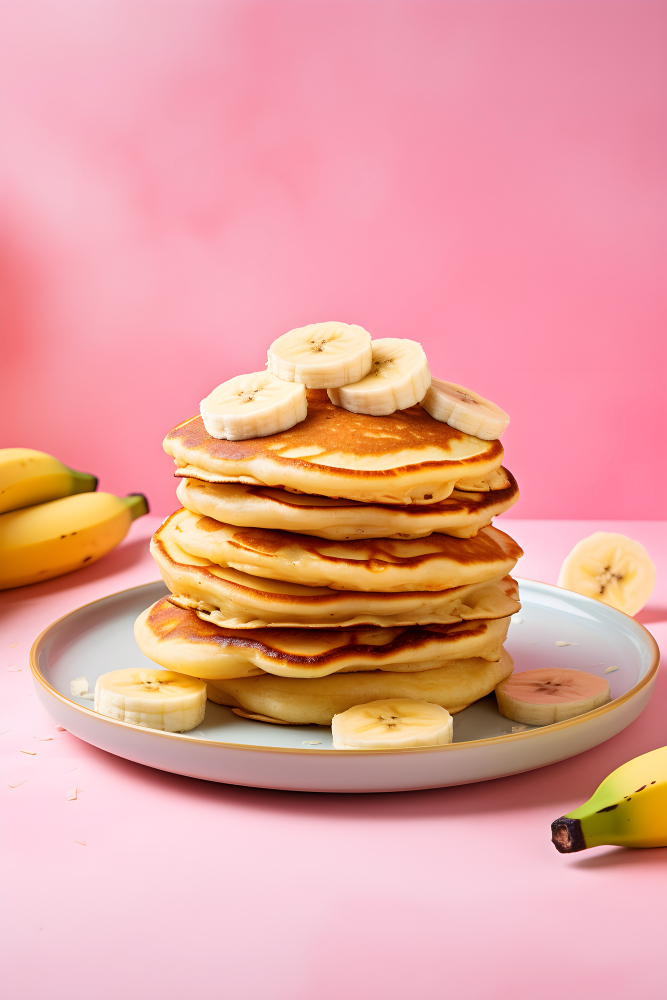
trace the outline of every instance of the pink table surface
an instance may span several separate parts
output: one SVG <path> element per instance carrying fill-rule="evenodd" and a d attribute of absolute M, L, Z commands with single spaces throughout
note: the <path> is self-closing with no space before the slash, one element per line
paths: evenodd
<path fill-rule="evenodd" d="M 0 661 L 4 721 L 1 725 L 4 865 L 3 962 L 6 1000 L 131 1000 L 142 997 L 248 1000 L 395 1000 L 426 995 L 505 1000 L 605 997 L 664 998 L 665 850 L 602 849 L 561 857 L 550 843 L 550 821 L 586 799 L 602 778 L 624 761 L 666 743 L 667 683 L 662 675 L 651 703 L 639 720 L 606 744 L 565 762 L 514 777 L 457 788 L 384 795 L 312 795 L 218 785 L 156 771 L 106 754 L 55 728 L 35 696 L 28 665 L 29 645 L 48 623 L 80 604 L 158 577 L 145 545 L 157 518 L 137 521 L 125 543 L 100 563 L 63 579 L 4 593 Z M 526 549 L 520 575 L 554 583 L 561 560 L 578 539 L 598 529 L 623 531 L 644 543 L 659 566 L 658 588 L 639 618 L 659 640 L 667 640 L 667 531 L 657 522 L 504 521 L 504 525 Z M 76 785 L 79 797 L 69 802 L 65 793 Z"/>

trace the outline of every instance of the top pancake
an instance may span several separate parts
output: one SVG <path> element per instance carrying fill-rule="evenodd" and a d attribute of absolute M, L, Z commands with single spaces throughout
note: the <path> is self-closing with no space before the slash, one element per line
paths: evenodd
<path fill-rule="evenodd" d="M 438 502 L 449 496 L 459 480 L 479 483 L 500 467 L 504 451 L 499 441 L 485 441 L 456 430 L 433 418 L 418 405 L 383 417 L 356 414 L 331 404 L 325 390 L 308 390 L 308 416 L 288 430 L 272 436 L 238 441 L 217 440 L 206 433 L 201 417 L 192 418 L 169 432 L 163 448 L 176 459 L 177 475 L 212 482 L 237 482 L 295 490 L 312 494 L 386 504 L 425 504 Z"/>

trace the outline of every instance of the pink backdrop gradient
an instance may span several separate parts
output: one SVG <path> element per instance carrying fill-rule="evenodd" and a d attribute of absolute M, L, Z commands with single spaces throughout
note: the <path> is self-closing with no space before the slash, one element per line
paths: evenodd
<path fill-rule="evenodd" d="M 168 428 L 197 410 L 199 399 L 221 380 L 262 366 L 269 341 L 292 326 L 329 318 L 361 323 L 375 336 L 412 337 L 424 344 L 434 374 L 471 386 L 509 409 L 514 420 L 506 436 L 507 462 L 523 486 L 517 516 L 553 518 L 662 518 L 667 490 L 665 378 L 665 37 L 667 6 L 659 2 L 510 2 L 506 0 L 335 2 L 26 0 L 4 3 L 5 233 L 3 256 L 8 279 L 2 442 L 51 450 L 73 466 L 99 473 L 103 489 L 146 492 L 158 514 L 174 508 L 170 461 L 159 448 Z"/>

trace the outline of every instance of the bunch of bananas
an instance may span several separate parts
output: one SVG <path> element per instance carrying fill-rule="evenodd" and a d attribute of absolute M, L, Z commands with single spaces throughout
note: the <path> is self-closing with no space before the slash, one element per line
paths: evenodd
<path fill-rule="evenodd" d="M 121 498 L 108 493 L 96 492 L 97 480 L 94 476 L 72 470 L 48 454 L 25 448 L 0 449 L 0 590 L 21 586 L 54 578 L 96 561 L 112 549 L 125 537 L 132 521 L 149 511 L 147 499 L 140 493 Z"/>

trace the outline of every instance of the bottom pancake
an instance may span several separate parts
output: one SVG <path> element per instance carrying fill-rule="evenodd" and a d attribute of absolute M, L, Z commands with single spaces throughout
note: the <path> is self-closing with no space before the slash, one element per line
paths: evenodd
<path fill-rule="evenodd" d="M 476 657 L 452 661 L 439 668 L 419 672 L 403 673 L 377 671 L 334 674 L 319 678 L 288 678 L 268 674 L 231 680 L 209 681 L 207 687 L 209 700 L 241 711 L 246 716 L 262 717 L 260 721 L 271 721 L 300 725 L 314 724 L 329 726 L 334 715 L 343 712 L 356 705 L 387 698 L 412 698 L 437 704 L 454 714 L 491 692 L 499 682 L 512 673 L 514 661 L 504 649 L 496 662 Z"/>

